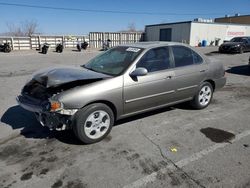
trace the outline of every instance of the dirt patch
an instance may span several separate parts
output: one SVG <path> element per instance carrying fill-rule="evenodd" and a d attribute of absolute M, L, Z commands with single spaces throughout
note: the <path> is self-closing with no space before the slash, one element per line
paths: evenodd
<path fill-rule="evenodd" d="M 152 172 L 156 172 L 160 170 L 161 168 L 167 164 L 168 163 L 164 163 L 161 161 L 157 164 L 154 163 L 151 159 L 147 158 L 145 159 L 143 159 L 139 160 L 139 164 L 142 170 L 142 173 L 145 174 L 151 174 Z"/>
<path fill-rule="evenodd" d="M 60 180 L 58 180 L 50 187 L 53 188 L 58 188 L 62 186 L 63 184 L 64 183 Z"/>
<path fill-rule="evenodd" d="M 127 157 L 128 162 L 129 161 L 132 161 L 141 157 L 140 156 L 138 153 L 134 153 L 136 154 L 132 154 L 132 155 Z"/>
<path fill-rule="evenodd" d="M 40 175 L 44 175 L 48 173 L 46 172 L 49 172 L 49 169 L 47 168 L 43 169 L 42 169 L 40 173 Z"/>
<path fill-rule="evenodd" d="M 21 150 L 21 147 L 20 146 L 16 144 L 11 144 L 13 145 L 9 145 L 5 147 L 1 150 L 0 151 L 0 158 L 1 160 L 5 160 L 9 158 L 14 155 L 16 155 L 17 152 L 18 154 Z"/>
<path fill-rule="evenodd" d="M 63 187 L 65 188 L 86 188 L 89 186 L 85 183 L 82 183 L 81 181 L 77 179 L 78 180 L 75 180 L 67 182 L 66 186 Z"/>
<path fill-rule="evenodd" d="M 21 182 L 22 181 L 28 180 L 32 178 L 33 172 L 29 172 L 24 174 L 20 177 Z"/>

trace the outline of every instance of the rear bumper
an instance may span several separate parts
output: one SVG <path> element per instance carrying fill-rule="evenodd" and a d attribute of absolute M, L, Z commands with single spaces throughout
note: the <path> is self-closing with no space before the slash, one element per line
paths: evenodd
<path fill-rule="evenodd" d="M 213 80 L 215 81 L 215 90 L 219 89 L 225 86 L 226 82 L 226 77 L 223 77 L 221 78 Z"/>
<path fill-rule="evenodd" d="M 219 48 L 219 52 L 222 53 L 239 53 L 240 52 L 240 48 L 238 47 L 232 47 L 228 48 Z"/>

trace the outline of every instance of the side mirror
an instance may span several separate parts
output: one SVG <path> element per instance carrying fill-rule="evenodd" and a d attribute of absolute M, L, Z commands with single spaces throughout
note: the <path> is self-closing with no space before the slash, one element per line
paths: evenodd
<path fill-rule="evenodd" d="M 130 74 L 131 77 L 143 76 L 147 75 L 148 72 L 146 68 L 140 67 L 137 68 L 132 72 Z"/>

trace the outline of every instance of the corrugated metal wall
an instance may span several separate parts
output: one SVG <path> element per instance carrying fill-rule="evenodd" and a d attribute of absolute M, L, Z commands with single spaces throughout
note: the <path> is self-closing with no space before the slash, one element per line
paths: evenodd
<path fill-rule="evenodd" d="M 102 48 L 102 44 L 109 39 L 111 40 L 111 47 L 114 46 L 121 44 L 138 42 L 144 40 L 144 33 L 142 32 L 90 32 L 89 35 L 90 48 Z"/>
<path fill-rule="evenodd" d="M 145 31 L 146 29 L 146 40 L 149 41 L 159 41 L 160 39 L 160 30 L 163 29 L 172 29 L 172 32 L 171 41 L 177 42 L 188 43 L 190 42 L 190 34 L 191 22 L 180 22 L 182 23 L 166 24 L 162 24 L 156 25 L 146 26 Z"/>

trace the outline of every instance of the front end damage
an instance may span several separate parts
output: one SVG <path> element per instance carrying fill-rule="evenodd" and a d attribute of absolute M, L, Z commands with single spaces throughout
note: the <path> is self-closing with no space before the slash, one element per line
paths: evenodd
<path fill-rule="evenodd" d="M 64 92 L 80 86 L 86 85 L 111 77 L 111 76 L 100 73 L 81 67 L 62 67 L 58 68 L 50 68 L 39 71 L 33 74 L 32 78 L 23 88 L 21 94 L 17 97 L 17 101 L 21 107 L 27 110 L 35 113 L 38 120 L 43 126 L 47 126 L 52 130 L 63 130 L 71 128 L 71 124 L 73 116 L 78 110 L 71 106 L 70 107 L 64 106 L 63 101 L 56 100 L 57 96 Z"/>
<path fill-rule="evenodd" d="M 61 92 L 66 88 L 62 86 L 53 88 L 47 88 L 42 84 L 34 80 L 33 80 L 28 83 L 24 87 L 21 94 L 16 99 L 19 105 L 23 108 L 27 110 L 35 113 L 37 119 L 42 126 L 46 126 L 51 130 L 61 130 L 70 129 L 73 115 L 79 110 L 77 109 L 66 109 L 61 102 L 52 100 L 54 99 L 52 98 Z"/>

